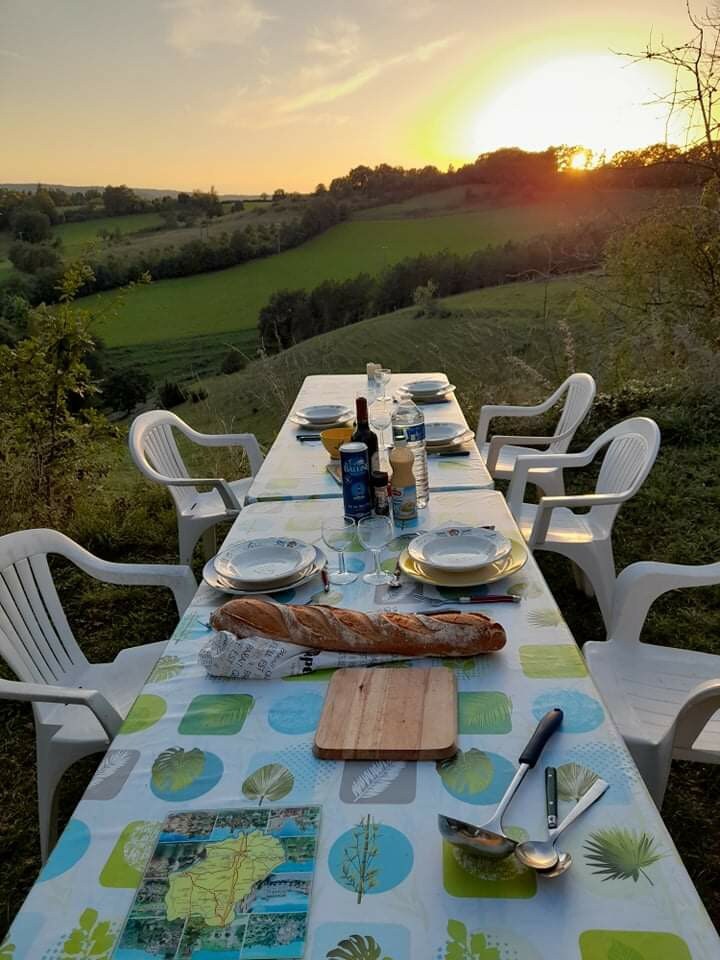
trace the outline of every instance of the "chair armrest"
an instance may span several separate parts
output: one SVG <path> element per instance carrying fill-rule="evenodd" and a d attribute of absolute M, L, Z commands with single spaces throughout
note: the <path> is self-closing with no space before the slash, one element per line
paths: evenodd
<path fill-rule="evenodd" d="M 586 466 L 592 461 L 594 454 L 589 451 L 584 451 L 579 453 L 569 454 L 530 454 L 518 456 L 515 463 L 506 496 L 508 505 L 515 518 L 519 518 L 523 503 L 525 491 L 530 471 L 536 468 L 562 468 L 582 467 Z"/>
<path fill-rule="evenodd" d="M 491 475 L 496 468 L 501 449 L 506 445 L 545 446 L 549 445 L 555 438 L 551 437 L 525 436 L 510 436 L 494 435 L 490 441 L 487 459 L 486 466 Z"/>
<path fill-rule="evenodd" d="M 485 405 L 481 407 L 476 435 L 476 441 L 479 445 L 486 442 L 490 423 L 495 417 L 524 418 L 537 416 L 550 410 L 558 398 L 555 393 L 548 400 L 533 406 L 509 405 Z"/>
<path fill-rule="evenodd" d="M 99 691 L 79 688 L 55 686 L 50 684 L 0 680 L 0 699 L 36 702 L 51 702 L 82 705 L 91 710 L 101 724 L 109 739 L 112 740 L 123 722 L 123 718 Z"/>
<path fill-rule="evenodd" d="M 224 478 L 168 478 L 158 474 L 158 481 L 167 486 L 196 486 L 207 485 L 212 487 L 218 491 L 225 506 L 229 510 L 238 512 L 243 508 L 229 484 Z"/>
<path fill-rule="evenodd" d="M 263 462 L 263 456 L 257 439 L 254 434 L 249 433 L 235 434 L 203 434 L 184 425 L 188 428 L 183 430 L 187 437 L 199 445 L 210 447 L 237 446 L 242 446 L 246 451 L 250 465 L 252 476 L 255 476 Z"/>
<path fill-rule="evenodd" d="M 541 545 L 546 539 L 552 515 L 552 511 L 557 508 L 562 507 L 570 509 L 587 507 L 616 505 L 623 502 L 629 494 L 618 495 L 608 494 L 587 494 L 589 495 L 550 497 L 544 497 L 540 500 L 528 541 L 528 546 L 532 548 Z"/>
<path fill-rule="evenodd" d="M 674 748 L 690 749 L 714 714 L 720 709 L 720 679 L 712 679 L 700 683 L 690 691 L 676 719 L 674 735 Z"/>
<path fill-rule="evenodd" d="M 118 563 L 103 560 L 95 556 L 76 544 L 71 545 L 75 548 L 64 551 L 72 562 L 90 576 L 104 582 L 121 585 L 138 585 L 168 587 L 173 593 L 178 613 L 181 616 L 194 597 L 197 587 L 194 575 L 190 567 L 182 565 Z"/>

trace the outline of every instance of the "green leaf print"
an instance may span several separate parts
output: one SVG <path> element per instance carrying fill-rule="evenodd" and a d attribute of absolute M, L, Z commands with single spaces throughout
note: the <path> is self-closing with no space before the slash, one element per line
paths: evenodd
<path fill-rule="evenodd" d="M 180 658 L 176 656 L 163 656 L 160 657 L 148 678 L 148 682 L 162 682 L 174 678 L 183 670 Z"/>
<path fill-rule="evenodd" d="M 152 771 L 152 784 L 161 791 L 178 791 L 191 784 L 202 774 L 205 763 L 205 756 L 202 750 L 195 748 L 186 752 L 182 747 L 171 747 L 159 754 L 153 764 Z"/>
<path fill-rule="evenodd" d="M 80 916 L 78 925 L 64 942 L 59 960 L 110 960 L 110 954 L 116 939 L 110 932 L 110 923 L 106 921 L 98 922 L 98 912 L 88 908 Z"/>
<path fill-rule="evenodd" d="M 477 930 L 469 936 L 465 924 L 457 920 L 448 919 L 447 930 L 449 939 L 446 944 L 445 953 L 443 960 L 500 960 L 499 949 L 488 947 L 485 935 Z"/>
<path fill-rule="evenodd" d="M 557 767 L 557 781 L 558 797 L 563 800 L 577 802 L 598 779 L 598 775 L 592 770 L 581 764 L 571 762 Z"/>
<path fill-rule="evenodd" d="M 493 768 L 491 759 L 482 751 L 476 748 L 465 751 L 459 750 L 453 759 L 439 761 L 436 765 L 438 773 L 446 786 L 455 794 L 468 794 L 481 792 L 491 783 L 493 776 Z"/>
<path fill-rule="evenodd" d="M 242 792 L 249 799 L 257 801 L 260 807 L 265 799 L 273 801 L 279 800 L 286 796 L 294 787 L 294 776 L 285 766 L 276 763 L 262 766 L 246 779 L 242 786 Z"/>
<path fill-rule="evenodd" d="M 563 622 L 561 614 L 556 610 L 549 608 L 535 611 L 531 611 L 528 615 L 528 623 L 532 626 L 538 628 L 558 626 Z"/>
<path fill-rule="evenodd" d="M 614 827 L 592 833 L 585 845 L 586 861 L 593 868 L 593 873 L 601 876 L 603 880 L 632 879 L 636 884 L 641 874 L 652 886 L 652 881 L 645 870 L 666 855 L 657 850 L 655 838 L 648 834 L 624 828 Z"/>
<path fill-rule="evenodd" d="M 646 960 L 646 957 L 637 950 L 616 940 L 610 945 L 607 956 L 607 960 Z"/>
<path fill-rule="evenodd" d="M 0 946 L 0 960 L 13 960 L 15 952 L 15 944 L 8 942 Z"/>
<path fill-rule="evenodd" d="M 372 936 L 365 937 L 358 934 L 353 934 L 348 938 L 344 939 L 338 943 L 336 947 L 326 954 L 326 960 L 381 960 L 382 948 Z M 386 956 L 382 960 L 393 960 Z"/>

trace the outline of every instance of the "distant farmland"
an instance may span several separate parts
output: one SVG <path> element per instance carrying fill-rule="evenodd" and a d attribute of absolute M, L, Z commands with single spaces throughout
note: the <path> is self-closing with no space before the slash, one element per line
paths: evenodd
<path fill-rule="evenodd" d="M 409 256 L 448 250 L 465 254 L 483 247 L 523 239 L 562 228 L 575 219 L 575 213 L 561 202 L 509 207 L 415 219 L 369 220 L 344 222 L 296 249 L 226 270 L 159 282 L 130 291 L 116 318 L 103 324 L 98 331 L 109 347 L 130 346 L 206 334 L 226 333 L 255 327 L 260 310 L 273 292 L 283 288 L 310 288 L 328 279 L 344 279 L 362 272 L 377 274 L 386 266 Z M 114 296 L 112 292 L 85 299 L 84 306 L 106 306 Z"/>

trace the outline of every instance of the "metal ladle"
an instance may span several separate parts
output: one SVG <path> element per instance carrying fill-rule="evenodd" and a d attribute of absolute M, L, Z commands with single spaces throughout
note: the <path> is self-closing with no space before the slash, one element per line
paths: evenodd
<path fill-rule="evenodd" d="M 496 859 L 507 857 L 517 847 L 517 841 L 507 836 L 502 829 L 502 819 L 505 811 L 529 769 L 535 766 L 546 743 L 561 724 L 564 712 L 558 708 L 554 708 L 544 715 L 539 722 L 529 742 L 519 757 L 519 767 L 497 807 L 494 815 L 488 822 L 480 826 L 442 815 L 438 815 L 438 824 L 440 832 L 447 841 L 470 851 L 479 856 Z"/>
<path fill-rule="evenodd" d="M 546 876 L 556 876 L 568 869 L 573 861 L 571 855 L 566 853 L 559 854 L 555 847 L 555 843 L 560 834 L 600 798 L 608 788 L 609 783 L 599 778 L 582 797 L 557 827 L 549 832 L 550 841 L 526 841 L 517 845 L 515 849 L 515 855 L 522 864 L 535 870 Z M 563 861 L 562 869 L 557 872 L 561 857 Z"/>

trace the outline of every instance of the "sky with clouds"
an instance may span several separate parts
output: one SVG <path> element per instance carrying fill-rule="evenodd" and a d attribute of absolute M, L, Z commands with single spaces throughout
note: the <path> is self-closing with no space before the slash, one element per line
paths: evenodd
<path fill-rule="evenodd" d="M 628 67 L 610 51 L 642 49 L 652 31 L 677 41 L 687 35 L 683 0 L 543 0 L 514 0 L 506 4 L 479 0 L 141 0 L 0 0 L 0 181 L 45 181 L 79 184 L 126 182 L 136 186 L 183 188 L 215 186 L 222 192 L 313 188 L 359 163 L 446 164 L 470 161 L 479 151 L 515 144 L 532 149 L 559 142 L 587 142 L 597 150 L 640 145 L 662 138 L 663 124 L 657 107 L 644 105 L 669 79 L 641 66 Z"/>

